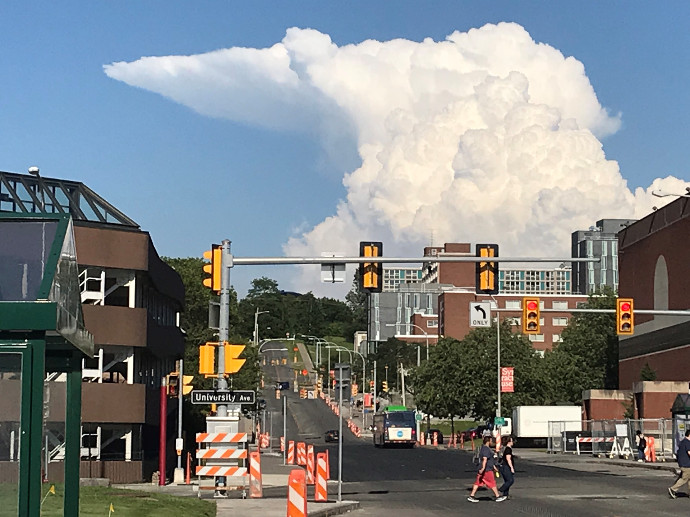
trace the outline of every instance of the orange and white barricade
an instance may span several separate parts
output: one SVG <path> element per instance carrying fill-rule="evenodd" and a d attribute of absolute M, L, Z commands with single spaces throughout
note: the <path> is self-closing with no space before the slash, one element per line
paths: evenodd
<path fill-rule="evenodd" d="M 292 465 L 295 463 L 295 442 L 291 439 L 289 442 L 288 440 L 287 460 L 287 464 Z"/>
<path fill-rule="evenodd" d="M 280 452 L 284 452 L 285 450 L 285 438 L 286 437 L 282 436 L 280 438 Z"/>
<path fill-rule="evenodd" d="M 438 434 L 439 433 L 435 432 L 433 434 L 433 446 L 438 446 Z"/>
<path fill-rule="evenodd" d="M 310 444 L 307 446 L 306 461 L 306 483 L 309 485 L 313 485 L 315 482 L 315 465 L 314 446 Z"/>
<path fill-rule="evenodd" d="M 250 487 L 249 494 L 250 498 L 262 498 L 262 480 L 260 460 L 260 452 L 250 452 L 250 464 L 249 487 Z"/>
<path fill-rule="evenodd" d="M 235 478 L 239 482 L 235 485 L 244 488 L 248 472 L 246 465 L 247 455 L 247 449 L 234 444 L 247 444 L 247 433 L 196 433 L 196 442 L 201 448 L 197 449 L 196 454 L 197 460 L 201 463 L 196 466 L 195 472 L 196 476 Z M 223 490 L 232 483 L 226 481 L 225 485 L 218 484 L 216 489 Z"/>
<path fill-rule="evenodd" d="M 426 434 L 423 430 L 421 433 L 420 431 L 419 442 L 421 446 L 425 446 L 425 434 Z"/>
<path fill-rule="evenodd" d="M 287 508 L 287 517 L 307 517 L 307 495 L 305 473 L 304 469 L 293 469 L 290 473 L 288 483 Z"/>
<path fill-rule="evenodd" d="M 315 501 L 320 502 L 327 502 L 328 498 L 327 489 L 327 462 L 326 453 L 317 453 L 316 466 L 316 474 L 315 497 Z"/>
<path fill-rule="evenodd" d="M 270 437 L 269 433 L 263 433 L 261 436 L 261 448 L 269 448 L 270 442 Z"/>
<path fill-rule="evenodd" d="M 581 443 L 615 443 L 615 437 L 582 437 L 578 435 L 576 438 L 576 454 L 581 455 L 580 446 Z"/>
<path fill-rule="evenodd" d="M 327 480 L 331 479 L 330 476 L 330 458 L 329 451 L 327 448 L 325 452 L 326 456 L 326 478 Z"/>
<path fill-rule="evenodd" d="M 306 466 L 306 446 L 304 442 L 298 442 L 296 445 L 296 465 Z"/>
<path fill-rule="evenodd" d="M 464 433 L 461 433 L 460 436 L 460 448 L 464 450 Z"/>

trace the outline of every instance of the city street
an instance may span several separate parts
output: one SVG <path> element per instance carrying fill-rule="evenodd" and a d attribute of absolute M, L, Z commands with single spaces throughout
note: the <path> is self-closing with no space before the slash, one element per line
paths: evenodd
<path fill-rule="evenodd" d="M 518 443 L 516 450 L 516 481 L 508 501 L 495 503 L 489 491 L 479 489 L 479 504 L 466 501 L 475 473 L 470 452 L 458 450 L 375 448 L 369 439 L 354 437 L 345 425 L 343 432 L 343 476 L 342 499 L 361 501 L 361 508 L 351 513 L 355 515 L 405 517 L 463 515 L 532 515 L 596 517 L 626 515 L 678 516 L 690 514 L 690 498 L 670 499 L 665 489 L 674 482 L 674 474 L 666 470 L 654 470 L 587 461 L 580 457 L 547 455 L 525 450 L 522 458 Z M 282 394 L 287 396 L 288 418 L 288 439 L 315 444 L 317 452 L 329 448 L 332 479 L 329 483 L 329 499 L 337 497 L 337 473 L 338 443 L 324 443 L 324 431 L 338 427 L 338 418 L 321 399 L 312 400 L 302 399 L 292 389 Z M 267 411 L 274 411 L 273 426 L 275 436 L 282 434 L 281 401 L 269 396 L 272 390 L 266 390 Z M 287 381 L 292 374 L 289 366 L 265 367 L 267 376 Z"/>

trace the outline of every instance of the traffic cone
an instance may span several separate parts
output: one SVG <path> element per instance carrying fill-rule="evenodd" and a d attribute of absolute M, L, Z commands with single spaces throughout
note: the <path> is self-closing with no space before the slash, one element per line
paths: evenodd
<path fill-rule="evenodd" d="M 314 446 L 310 444 L 307 446 L 306 461 L 306 483 L 309 485 L 313 485 L 315 482 L 314 469 L 315 471 L 314 456 Z"/>
<path fill-rule="evenodd" d="M 434 432 L 433 435 L 433 444 L 434 446 L 438 446 L 438 436 L 437 432 Z"/>
<path fill-rule="evenodd" d="M 260 452 L 250 452 L 250 498 L 262 498 L 262 481 L 260 461 Z"/>
<path fill-rule="evenodd" d="M 420 434 L 420 444 L 421 446 L 425 446 L 425 434 L 426 433 L 422 432 Z"/>
<path fill-rule="evenodd" d="M 320 502 L 327 502 L 328 498 L 327 491 L 327 462 L 326 453 L 317 453 L 316 468 L 317 466 L 316 473 L 315 501 Z"/>
<path fill-rule="evenodd" d="M 287 517 L 307 517 L 307 492 L 306 487 L 305 470 L 301 469 L 293 469 L 289 476 L 288 485 L 287 508 Z"/>

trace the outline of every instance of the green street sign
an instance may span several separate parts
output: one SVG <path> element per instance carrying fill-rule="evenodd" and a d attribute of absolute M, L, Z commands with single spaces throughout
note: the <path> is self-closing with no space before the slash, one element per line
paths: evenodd
<path fill-rule="evenodd" d="M 505 424 L 505 418 L 501 417 L 495 417 L 494 420 L 494 425 L 497 426 L 504 426 Z"/>
<path fill-rule="evenodd" d="M 423 418 L 422 413 L 416 413 L 415 416 L 415 420 L 417 421 L 421 421 Z"/>

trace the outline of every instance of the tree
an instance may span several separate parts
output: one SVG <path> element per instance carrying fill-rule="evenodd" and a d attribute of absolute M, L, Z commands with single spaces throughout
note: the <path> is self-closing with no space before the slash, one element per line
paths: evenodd
<path fill-rule="evenodd" d="M 351 312 L 351 320 L 350 324 L 346 326 L 345 330 L 346 336 L 351 339 L 355 332 L 364 330 L 368 332 L 368 320 L 367 309 L 370 294 L 361 288 L 359 268 L 355 272 L 351 289 L 346 296 L 346 303 Z"/>
<path fill-rule="evenodd" d="M 645 363 L 643 367 L 640 372 L 640 381 L 653 381 L 657 380 L 657 374 L 655 370 L 650 367 L 649 363 Z"/>
<path fill-rule="evenodd" d="M 577 404 L 581 402 L 582 391 L 592 389 L 618 389 L 618 337 L 615 332 L 615 315 L 611 313 L 576 313 L 562 333 L 562 341 L 546 358 L 550 390 L 550 398 Z M 615 309 L 616 297 L 610 288 L 606 287 L 601 291 L 591 294 L 583 308 L 596 309 Z"/>

